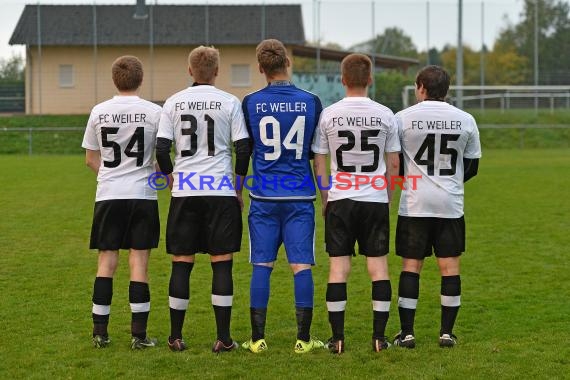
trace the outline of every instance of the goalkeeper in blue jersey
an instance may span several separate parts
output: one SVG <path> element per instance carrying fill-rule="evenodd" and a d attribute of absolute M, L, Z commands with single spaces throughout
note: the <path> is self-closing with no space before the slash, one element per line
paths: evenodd
<path fill-rule="evenodd" d="M 288 260 L 294 275 L 296 317 L 298 329 L 294 352 L 305 353 L 324 346 L 323 342 L 310 337 L 313 308 L 314 285 L 311 268 L 314 263 L 314 209 L 315 191 L 310 162 L 312 154 L 310 149 L 322 108 L 319 98 L 315 95 L 295 87 L 290 81 L 288 70 L 290 63 L 285 46 L 278 40 L 269 39 L 261 42 L 256 49 L 260 72 L 264 74 L 268 83 L 266 87 L 245 97 L 242 104 L 245 118 L 253 146 L 253 173 L 256 183 L 249 184 L 251 201 L 249 216 L 250 260 L 253 266 L 250 293 L 250 307 L 252 331 L 251 339 L 242 345 L 254 353 L 262 352 L 268 348 L 265 338 L 265 326 L 270 289 L 270 278 L 280 245 L 284 244 Z"/>

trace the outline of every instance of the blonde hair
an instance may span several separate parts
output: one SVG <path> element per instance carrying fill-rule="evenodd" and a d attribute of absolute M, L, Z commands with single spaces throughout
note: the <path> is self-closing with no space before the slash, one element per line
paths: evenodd
<path fill-rule="evenodd" d="M 143 79 L 143 70 L 141 61 L 136 56 L 120 56 L 112 63 L 112 80 L 116 87 L 120 91 L 136 91 L 140 86 Z"/>
<path fill-rule="evenodd" d="M 219 51 L 213 47 L 199 46 L 191 51 L 188 58 L 188 63 L 195 81 L 203 83 L 210 83 L 215 78 L 219 64 Z"/>
<path fill-rule="evenodd" d="M 341 63 L 341 74 L 347 87 L 364 88 L 367 86 L 371 75 L 372 63 L 369 57 L 363 54 L 350 54 L 344 58 Z"/>
<path fill-rule="evenodd" d="M 286 73 L 288 64 L 287 51 L 285 47 L 281 41 L 274 39 L 266 39 L 258 44 L 256 48 L 256 54 L 258 62 L 264 73 L 270 77 L 282 73 Z"/>

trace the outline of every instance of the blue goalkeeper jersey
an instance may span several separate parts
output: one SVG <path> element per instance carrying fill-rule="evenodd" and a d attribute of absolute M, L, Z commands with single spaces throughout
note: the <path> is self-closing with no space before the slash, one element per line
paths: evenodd
<path fill-rule="evenodd" d="M 264 200 L 314 200 L 316 195 L 310 161 L 311 146 L 322 108 L 320 100 L 316 95 L 298 88 L 288 82 L 274 82 L 266 87 L 248 95 L 244 98 L 242 106 L 249 133 L 253 141 L 253 181 L 245 182 L 250 191 L 250 195 L 253 199 Z"/>

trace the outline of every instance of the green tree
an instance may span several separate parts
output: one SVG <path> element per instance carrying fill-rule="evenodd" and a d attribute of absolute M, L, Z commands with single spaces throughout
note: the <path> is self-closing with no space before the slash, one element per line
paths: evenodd
<path fill-rule="evenodd" d="M 378 35 L 374 38 L 355 45 L 349 48 L 351 50 L 366 53 L 372 53 L 390 55 L 395 56 L 417 58 L 418 56 L 418 51 L 410 36 L 406 35 L 404 31 L 396 26 L 391 28 L 386 28 L 383 34 Z"/>
<path fill-rule="evenodd" d="M 375 90 L 374 99 L 388 107 L 394 112 L 397 112 L 403 109 L 402 96 L 402 91 L 405 86 L 414 84 L 415 80 L 415 73 L 409 74 L 405 74 L 396 70 L 388 70 L 377 73 L 375 77 Z"/>
<path fill-rule="evenodd" d="M 523 10 L 521 14 L 521 21 L 517 24 L 508 24 L 501 32 L 495 44 L 501 47 L 512 47 L 518 55 L 526 57 L 529 62 L 534 62 L 535 9 L 538 11 L 539 73 L 539 84 L 570 84 L 570 74 L 569 70 L 570 64 L 570 5 L 567 1 L 559 0 L 524 0 Z M 533 67 L 531 66 L 526 76 L 526 81 L 533 84 Z"/>
<path fill-rule="evenodd" d="M 24 61 L 21 55 L 13 55 L 7 59 L 0 59 L 0 81 L 5 82 L 9 82 L 24 81 Z"/>

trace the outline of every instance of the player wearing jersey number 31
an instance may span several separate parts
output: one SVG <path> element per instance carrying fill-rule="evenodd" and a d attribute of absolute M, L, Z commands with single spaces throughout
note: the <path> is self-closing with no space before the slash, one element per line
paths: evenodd
<path fill-rule="evenodd" d="M 445 102 L 450 80 L 448 73 L 440 67 L 428 66 L 421 70 L 416 77 L 416 96 L 419 103 L 397 113 L 396 117 L 402 150 L 403 174 L 421 176 L 415 188 L 408 187 L 402 191 L 396 233 L 396 254 L 404 259 L 399 285 L 399 309 L 401 330 L 394 340 L 395 345 L 410 348 L 415 347 L 414 318 L 419 292 L 419 276 L 425 258 L 435 253 L 441 276 L 441 318 L 439 345 L 443 347 L 452 347 L 457 343 L 452 331 L 460 305 L 461 291 L 460 268 L 460 256 L 465 249 L 464 196 L 464 183 L 477 174 L 478 164 L 481 153 L 478 129 L 474 118 L 469 114 Z"/>
<path fill-rule="evenodd" d="M 154 346 L 156 341 L 145 336 L 150 306 L 150 297 L 147 272 L 150 249 L 158 247 L 159 233 L 159 221 L 156 191 L 148 186 L 147 179 L 153 172 L 153 155 L 161 108 L 137 96 L 143 77 L 142 63 L 134 56 L 124 56 L 116 59 L 112 66 L 112 79 L 118 91 L 118 95 L 94 107 L 89 118 L 82 145 L 86 150 L 86 163 L 97 175 L 97 189 L 90 243 L 90 248 L 99 250 L 97 277 L 94 284 L 92 313 L 93 321 L 93 344 L 99 348 L 107 346 L 110 341 L 107 330 L 113 289 L 113 277 L 118 264 L 119 249 L 128 249 L 130 273 L 129 300 L 132 313 L 131 328 L 132 337 L 131 348 L 138 349 Z"/>
<path fill-rule="evenodd" d="M 169 175 L 174 174 L 172 192 L 166 231 L 166 250 L 172 257 L 172 268 L 169 286 L 169 300 L 171 329 L 168 344 L 172 351 L 181 351 L 187 348 L 181 333 L 190 296 L 190 275 L 194 265 L 196 252 L 209 254 L 212 272 L 211 298 L 217 329 L 217 337 L 211 350 L 216 353 L 234 350 L 237 346 L 230 336 L 230 323 L 233 300 L 233 280 L 232 275 L 233 253 L 240 251 L 242 231 L 241 209 L 243 205 L 241 195 L 243 180 L 236 181 L 235 188 L 228 180 L 232 175 L 232 142 L 236 152 L 235 172 L 237 176 L 246 176 L 248 168 L 250 152 L 249 139 L 239 101 L 235 96 L 218 89 L 214 86 L 219 67 L 219 51 L 211 47 L 199 46 L 189 53 L 189 73 L 194 79 L 193 85 L 171 96 L 164 104 L 157 138 L 157 160 L 162 171 Z M 214 182 L 209 186 L 192 186 L 188 179 L 194 173 L 197 178 L 208 177 Z M 173 168 L 170 157 L 170 150 L 174 140 L 176 154 Z"/>

